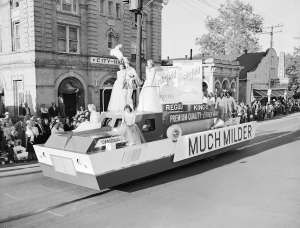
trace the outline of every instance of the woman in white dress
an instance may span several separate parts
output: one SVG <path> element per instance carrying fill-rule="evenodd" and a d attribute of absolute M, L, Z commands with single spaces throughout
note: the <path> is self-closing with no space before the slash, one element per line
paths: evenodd
<path fill-rule="evenodd" d="M 90 113 L 90 121 L 86 121 L 81 123 L 73 132 L 79 132 L 89 130 L 97 129 L 101 128 L 100 113 L 96 111 L 96 106 L 93 104 L 89 104 L 88 107 L 88 109 Z"/>
<path fill-rule="evenodd" d="M 157 85 L 156 80 L 156 73 L 153 60 L 149 60 L 147 61 L 146 74 L 146 79 L 140 94 L 139 101 L 139 105 L 137 109 L 137 111 L 151 112 L 162 112 L 162 107 L 160 101 L 158 89 L 159 88 L 155 87 Z"/>
<path fill-rule="evenodd" d="M 111 95 L 110 100 L 108 107 L 108 111 L 123 111 L 123 109 L 126 104 L 127 90 L 123 91 L 123 85 L 125 78 L 126 71 L 125 70 L 124 65 L 119 65 L 120 72 L 119 70 L 117 73 L 117 79 L 114 84 Z"/>
<path fill-rule="evenodd" d="M 128 59 L 126 58 L 124 58 L 124 62 L 126 69 L 126 74 L 124 83 L 123 88 L 125 90 L 127 90 L 126 103 L 127 105 L 128 103 L 133 110 L 133 103 L 132 96 L 133 90 L 135 90 L 141 83 L 141 82 L 136 72 L 136 71 L 131 65 Z"/>
<path fill-rule="evenodd" d="M 136 117 L 135 113 L 132 112 L 132 108 L 128 105 L 125 105 L 124 109 L 125 111 L 124 116 L 123 114 L 122 122 L 121 126 L 117 128 L 118 133 L 124 137 L 128 142 L 128 145 L 138 145 L 146 142 L 146 141 L 143 135 L 138 127 L 135 123 L 135 119 Z"/>

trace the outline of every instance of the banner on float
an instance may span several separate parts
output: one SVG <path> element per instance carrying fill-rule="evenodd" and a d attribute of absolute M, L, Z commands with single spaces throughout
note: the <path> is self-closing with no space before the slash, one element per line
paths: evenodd
<path fill-rule="evenodd" d="M 157 84 L 160 88 L 160 98 L 161 104 L 174 104 L 180 102 L 184 104 L 202 104 L 202 60 L 198 61 L 186 61 L 174 62 L 174 66 L 159 66 L 155 67 L 156 73 L 156 80 Z"/>
<path fill-rule="evenodd" d="M 253 139 L 255 137 L 256 129 L 256 122 L 251 122 L 249 123 L 236 125 L 198 133 L 182 136 L 178 139 L 175 151 L 174 162 L 180 161 L 205 154 L 216 150 L 222 148 L 226 147 L 249 140 Z"/>
<path fill-rule="evenodd" d="M 156 78 L 157 84 L 160 88 L 160 98 L 161 104 L 179 103 L 178 96 L 178 78 L 179 76 L 178 67 L 158 66 L 159 67 L 155 67 L 156 73 Z"/>
<path fill-rule="evenodd" d="M 197 103 L 202 104 L 202 95 L 203 97 L 202 88 L 202 61 L 187 61 L 189 62 L 176 63 L 176 66 L 179 66 L 179 76 L 178 81 L 179 97 L 179 101 L 185 104 L 193 104 Z"/>
<path fill-rule="evenodd" d="M 201 120 L 215 118 L 219 117 L 218 116 L 219 111 L 215 110 L 211 110 L 207 109 L 208 110 L 202 110 L 190 112 L 176 112 L 170 113 L 168 112 L 164 113 L 164 124 L 167 125 L 175 124 L 179 123 L 196 121 Z"/>
<path fill-rule="evenodd" d="M 165 104 L 161 107 L 163 107 L 163 111 L 169 112 L 184 111 L 201 111 L 208 110 L 209 108 L 207 104 L 191 104 L 183 105 L 180 103 L 176 103 L 178 104 Z"/>

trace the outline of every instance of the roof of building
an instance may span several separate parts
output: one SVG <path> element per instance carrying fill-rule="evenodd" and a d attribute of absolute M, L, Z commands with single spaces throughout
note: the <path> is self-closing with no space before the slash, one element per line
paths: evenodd
<path fill-rule="evenodd" d="M 255 70 L 261 61 L 267 54 L 269 50 L 269 49 L 265 52 L 252 53 L 236 54 L 221 55 L 209 56 L 210 55 L 203 56 L 200 54 L 193 56 L 193 60 L 205 59 L 212 58 L 225 60 L 232 61 L 238 61 L 240 65 L 244 67 L 245 68 L 241 70 L 240 75 L 240 79 L 246 79 L 247 77 L 247 72 L 250 72 Z M 163 61 L 168 61 L 167 65 L 172 65 L 174 60 L 187 60 L 190 58 L 178 58 L 174 59 L 165 60 Z"/>

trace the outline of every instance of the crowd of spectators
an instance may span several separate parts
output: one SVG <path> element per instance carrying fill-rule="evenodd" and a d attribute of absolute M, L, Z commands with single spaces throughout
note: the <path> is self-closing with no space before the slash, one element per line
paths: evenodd
<path fill-rule="evenodd" d="M 47 141 L 51 134 L 74 130 L 81 123 L 89 120 L 89 112 L 82 107 L 78 110 L 76 115 L 71 118 L 67 117 L 64 112 L 64 109 L 60 109 L 53 101 L 48 109 L 45 104 L 42 104 L 40 110 L 40 114 L 37 118 L 31 114 L 31 111 L 26 102 L 25 102 L 22 108 L 22 115 L 20 115 L 16 123 L 13 123 L 9 112 L 6 112 L 4 118 L 0 119 L 0 124 L 1 128 L 0 135 L 1 148 L 0 153 L 1 156 L 6 155 L 10 164 L 22 157 L 20 153 L 28 152 L 28 157 L 27 161 L 37 160 L 33 145 L 38 144 L 42 144 Z"/>
<path fill-rule="evenodd" d="M 266 119 L 264 118 L 269 118 L 269 119 L 273 118 L 278 115 L 285 114 L 293 113 L 300 110 L 300 101 L 292 98 L 287 99 L 287 100 L 281 97 L 277 97 L 279 98 L 273 98 L 270 102 L 266 102 L 265 106 L 261 100 L 254 100 L 251 105 L 252 106 L 243 104 L 245 103 L 240 103 L 237 107 L 237 115 L 241 117 L 241 121 L 242 123 L 247 122 L 249 122 L 253 120 L 258 121 L 262 121 Z"/>

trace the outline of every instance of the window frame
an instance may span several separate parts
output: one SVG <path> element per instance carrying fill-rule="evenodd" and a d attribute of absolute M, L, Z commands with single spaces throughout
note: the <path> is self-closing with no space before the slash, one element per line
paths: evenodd
<path fill-rule="evenodd" d="M 0 23 L 0 54 L 2 51 L 2 26 Z"/>
<path fill-rule="evenodd" d="M 114 37 L 114 34 L 111 32 L 109 32 L 107 36 L 108 38 L 107 39 L 108 43 L 107 41 L 108 45 L 108 49 L 112 49 L 114 46 L 114 39 L 113 41 Z M 109 43 L 111 42 L 111 47 L 109 47 Z M 111 41 L 110 39 L 111 37 Z"/>
<path fill-rule="evenodd" d="M 61 12 L 65 12 L 75 14 L 79 14 L 79 0 L 70 0 L 71 2 L 71 11 L 65 10 L 63 10 L 63 0 L 57 0 L 56 0 L 56 4 L 57 10 Z M 75 7 L 76 5 L 76 11 L 74 11 L 74 1 L 76 1 Z M 59 1 L 60 4 L 59 5 L 60 9 L 58 9 L 58 1 Z"/>
<path fill-rule="evenodd" d="M 14 21 L 13 24 L 13 49 L 12 51 L 14 52 L 20 50 L 21 50 L 21 42 L 20 27 L 20 21 Z M 17 24 L 19 28 L 19 35 L 17 38 L 16 34 L 17 28 L 16 30 L 17 25 L 16 27 Z M 19 41 L 19 48 L 17 48 L 17 44 L 16 40 L 18 39 Z"/>
<path fill-rule="evenodd" d="M 59 51 L 57 46 L 57 50 L 59 53 L 76 54 L 80 54 L 80 27 L 73 25 L 57 24 L 57 29 L 58 31 L 58 27 L 61 26 L 66 28 L 66 51 Z M 70 39 L 70 27 L 72 28 L 76 28 L 77 30 L 77 52 L 70 52 L 70 41 L 73 41 L 71 40 Z M 57 43 L 58 45 L 58 40 L 63 40 L 59 38 L 57 34 Z"/>
<path fill-rule="evenodd" d="M 116 18 L 119 19 L 121 18 L 121 4 L 120 3 L 116 3 Z"/>
<path fill-rule="evenodd" d="M 100 11 L 100 15 L 105 15 L 106 13 L 106 0 L 100 0 Z M 103 6 L 101 6 L 102 2 L 103 4 Z"/>
<path fill-rule="evenodd" d="M 111 17 L 113 17 L 113 1 L 108 1 L 108 14 L 107 15 Z"/>

